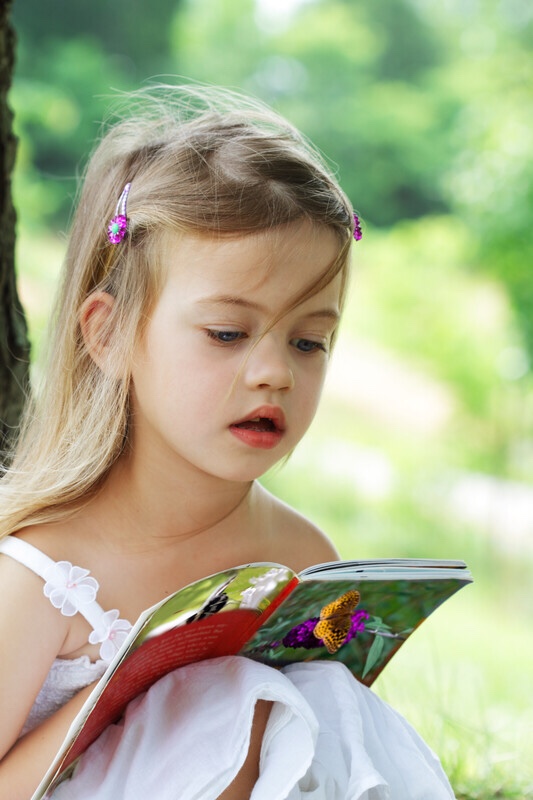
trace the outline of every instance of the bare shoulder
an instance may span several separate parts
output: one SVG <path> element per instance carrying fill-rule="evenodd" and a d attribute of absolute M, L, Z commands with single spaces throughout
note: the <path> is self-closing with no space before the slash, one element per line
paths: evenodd
<path fill-rule="evenodd" d="M 299 512 L 263 489 L 264 494 L 264 500 L 269 510 L 269 538 L 273 555 L 271 560 L 282 563 L 296 571 L 300 571 L 305 568 L 320 563 L 339 560 L 339 554 L 333 543 L 321 529 Z"/>
<path fill-rule="evenodd" d="M 65 546 L 72 547 L 72 541 L 76 539 L 75 521 L 67 525 L 61 522 L 50 522 L 26 526 L 20 529 L 15 532 L 16 537 L 28 543 L 50 558 L 54 561 L 65 560 L 63 559 L 71 560 L 69 552 L 65 552 Z M 69 535 L 65 536 L 65 529 L 67 529 Z"/>

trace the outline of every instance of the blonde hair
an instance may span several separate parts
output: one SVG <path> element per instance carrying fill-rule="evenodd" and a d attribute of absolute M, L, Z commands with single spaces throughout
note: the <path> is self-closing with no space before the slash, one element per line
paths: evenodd
<path fill-rule="evenodd" d="M 115 299 L 107 333 L 116 363 L 129 364 L 131 350 L 158 295 L 162 280 L 160 263 L 162 238 L 168 230 L 210 236 L 242 236 L 303 219 L 335 230 L 339 243 L 338 256 L 317 283 L 306 288 L 295 304 L 318 291 L 340 272 L 346 278 L 353 227 L 353 209 L 320 155 L 290 123 L 260 103 L 233 92 L 213 88 L 156 86 L 125 96 L 122 104 L 128 113 L 112 120 L 89 162 L 74 221 L 53 319 L 54 325 L 42 387 L 26 408 L 12 465 L 0 482 L 0 537 L 26 525 L 60 519 L 81 505 L 98 487 L 127 442 L 129 394 L 129 375 L 119 381 L 95 364 L 85 345 L 79 323 L 80 306 L 94 290 L 108 291 Z M 120 245 L 110 245 L 105 232 L 125 183 L 132 182 L 128 202 L 128 233 Z"/>

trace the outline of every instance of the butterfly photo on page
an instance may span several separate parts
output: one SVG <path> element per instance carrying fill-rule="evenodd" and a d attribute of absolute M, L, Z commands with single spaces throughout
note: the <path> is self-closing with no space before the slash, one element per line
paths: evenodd
<path fill-rule="evenodd" d="M 345 650 L 347 659 L 350 643 L 363 637 L 366 641 L 361 651 L 361 674 L 364 679 L 382 657 L 386 646 L 390 646 L 393 641 L 403 641 L 411 630 L 392 630 L 390 625 L 380 617 L 370 613 L 368 604 L 363 604 L 363 593 L 355 589 L 347 589 L 334 600 L 320 607 L 317 615 L 309 617 L 283 631 L 283 623 L 278 623 L 279 637 L 259 644 L 247 652 L 252 657 L 264 657 L 269 655 L 282 663 L 286 660 L 285 651 L 301 652 L 300 660 L 307 660 L 306 651 L 321 649 L 325 652 L 323 658 L 331 657 L 344 659 L 343 654 Z"/>
<path fill-rule="evenodd" d="M 364 628 L 364 621 L 368 616 L 365 611 L 354 614 L 360 600 L 360 593 L 355 590 L 350 590 L 334 601 L 323 607 L 320 613 L 320 618 L 313 630 L 314 637 L 323 643 L 330 654 L 336 653 L 348 638 L 353 626 L 357 626 L 357 630 L 353 631 L 353 635 Z M 357 617 L 354 622 L 353 616 Z"/>

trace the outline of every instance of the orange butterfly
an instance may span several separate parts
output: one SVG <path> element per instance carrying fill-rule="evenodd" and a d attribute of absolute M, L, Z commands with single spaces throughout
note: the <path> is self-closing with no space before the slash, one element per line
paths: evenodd
<path fill-rule="evenodd" d="M 350 630 L 352 621 L 351 617 L 360 600 L 360 595 L 358 591 L 354 590 L 350 590 L 334 601 L 323 607 L 320 613 L 320 620 L 316 625 L 313 631 L 314 636 L 318 639 L 323 640 L 325 646 L 330 654 L 335 653 L 342 645 L 346 639 Z"/>

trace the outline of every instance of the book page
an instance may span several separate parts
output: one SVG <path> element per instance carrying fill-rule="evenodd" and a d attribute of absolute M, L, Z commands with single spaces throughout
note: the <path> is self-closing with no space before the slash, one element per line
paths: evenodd
<path fill-rule="evenodd" d="M 330 562 L 309 567 L 301 572 L 299 576 L 301 580 L 323 577 L 329 580 L 348 578 L 357 574 L 360 579 L 377 579 L 381 576 L 390 577 L 410 577 L 415 569 L 419 578 L 423 572 L 425 577 L 443 578 L 448 577 L 455 577 L 459 569 L 462 575 L 471 578 L 464 562 L 459 560 L 389 558 L 372 560 Z"/>
<path fill-rule="evenodd" d="M 260 628 L 242 650 L 241 654 L 273 666 L 280 667 L 296 662 L 315 660 L 335 660 L 343 662 L 361 682 L 370 686 L 391 658 L 413 632 L 436 608 L 470 580 L 460 574 L 454 578 L 444 577 L 437 579 L 428 578 L 424 569 L 419 574 L 415 569 L 415 577 L 391 578 L 381 574 L 375 580 L 367 576 L 363 579 L 356 573 L 352 579 L 307 579 L 302 581 Z"/>

